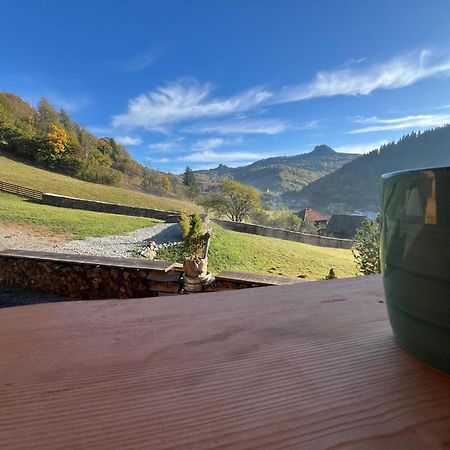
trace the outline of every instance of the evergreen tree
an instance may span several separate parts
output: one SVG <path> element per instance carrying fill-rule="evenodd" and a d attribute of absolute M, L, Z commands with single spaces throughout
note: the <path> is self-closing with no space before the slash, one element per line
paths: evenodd
<path fill-rule="evenodd" d="M 196 198 L 200 194 L 200 190 L 197 183 L 196 177 L 194 172 L 190 167 L 186 167 L 185 171 L 183 175 L 183 184 L 186 188 L 188 194 L 190 198 Z"/>
<path fill-rule="evenodd" d="M 354 247 L 352 250 L 356 264 L 360 272 L 365 275 L 376 274 L 381 272 L 380 257 L 380 233 L 378 220 L 376 221 L 365 219 L 362 223 L 360 228 L 356 232 L 354 240 Z"/>

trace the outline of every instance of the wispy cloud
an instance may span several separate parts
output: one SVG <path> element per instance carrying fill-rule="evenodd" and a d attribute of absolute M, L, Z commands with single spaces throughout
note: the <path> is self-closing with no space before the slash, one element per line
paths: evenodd
<path fill-rule="evenodd" d="M 450 114 L 424 114 L 422 115 L 412 115 L 396 118 L 383 118 L 373 117 L 356 119 L 355 122 L 366 125 L 366 126 L 354 129 L 347 132 L 349 134 L 357 134 L 393 130 L 414 129 L 420 129 L 441 126 L 450 123 Z"/>
<path fill-rule="evenodd" d="M 168 151 L 176 149 L 178 147 L 178 143 L 176 142 L 159 142 L 157 143 L 150 144 L 149 143 L 148 148 L 153 151 Z"/>
<path fill-rule="evenodd" d="M 284 88 L 277 98 L 278 102 L 294 102 L 319 97 L 327 97 L 339 95 L 367 95 L 378 89 L 394 89 L 409 86 L 423 79 L 438 76 L 450 76 L 450 59 L 448 55 L 441 57 L 434 55 L 429 49 L 398 56 L 386 61 L 362 69 L 359 64 L 357 68 L 346 67 L 331 71 L 320 71 L 311 82 Z"/>
<path fill-rule="evenodd" d="M 204 151 L 194 152 L 194 153 L 177 158 L 178 161 L 193 162 L 211 162 L 217 164 L 227 162 L 231 162 L 235 163 L 245 161 L 255 161 L 262 158 L 268 157 L 271 155 L 256 152 L 242 151 L 221 152 L 215 151 L 206 150 Z"/>
<path fill-rule="evenodd" d="M 231 145 L 241 144 L 243 141 L 243 139 L 239 137 L 239 138 L 226 139 L 217 137 L 213 137 L 215 138 L 202 139 L 193 144 L 192 146 L 195 150 L 204 151 L 212 150 L 213 149 L 224 146 Z"/>
<path fill-rule="evenodd" d="M 364 143 L 349 144 L 337 146 L 332 147 L 338 152 L 345 153 L 349 153 L 362 154 L 378 148 L 388 142 L 387 140 L 381 140 L 379 141 Z"/>
<path fill-rule="evenodd" d="M 136 54 L 117 60 L 102 63 L 105 65 L 120 71 L 129 72 L 137 72 L 145 69 L 154 65 L 161 57 L 166 50 L 166 45 L 160 45 L 150 48 L 148 48 L 140 53 Z"/>
<path fill-rule="evenodd" d="M 146 94 L 142 94 L 129 101 L 127 112 L 114 116 L 112 124 L 116 127 L 141 127 L 156 131 L 166 131 L 170 125 L 183 121 L 206 117 L 221 116 L 251 109 L 265 101 L 273 95 L 269 92 L 260 88 L 255 88 L 239 93 L 234 96 L 226 98 L 215 98 L 211 96 L 212 88 L 210 84 L 200 83 L 196 80 L 191 78 L 178 80 L 168 84 Z"/>
<path fill-rule="evenodd" d="M 367 60 L 361 59 L 333 70 L 318 72 L 311 81 L 285 87 L 280 90 L 271 90 L 261 87 L 254 87 L 227 97 L 214 96 L 212 84 L 200 82 L 194 78 L 183 78 L 158 87 L 150 92 L 141 94 L 129 100 L 126 111 L 113 117 L 112 124 L 115 128 L 122 127 L 126 129 L 140 128 L 167 133 L 177 124 L 191 122 L 182 130 L 189 133 L 208 134 L 261 134 L 274 135 L 282 133 L 291 128 L 298 129 L 316 126 L 316 122 L 295 125 L 287 121 L 275 119 L 254 118 L 258 111 L 266 112 L 273 105 L 292 102 L 297 102 L 320 97 L 368 95 L 377 90 L 402 88 L 428 78 L 450 76 L 450 55 L 439 55 L 427 49 L 396 56 L 388 60 L 370 65 Z M 150 62 L 150 58 L 144 58 L 137 68 Z"/>
<path fill-rule="evenodd" d="M 115 139 L 120 144 L 132 146 L 139 145 L 142 143 L 142 139 L 138 137 L 124 136 L 116 136 Z"/>
<path fill-rule="evenodd" d="M 282 133 L 292 126 L 289 122 L 275 119 L 244 120 L 238 120 L 218 122 L 212 122 L 195 125 L 185 128 L 184 131 L 197 134 L 208 134 L 215 133 L 223 135 L 230 134 L 261 134 L 274 135 Z"/>

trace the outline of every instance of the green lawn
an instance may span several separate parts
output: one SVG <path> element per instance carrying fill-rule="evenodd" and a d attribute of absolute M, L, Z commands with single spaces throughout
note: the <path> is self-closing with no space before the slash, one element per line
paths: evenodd
<path fill-rule="evenodd" d="M 224 269 L 268 273 L 293 276 L 306 275 L 307 279 L 323 279 L 328 273 L 330 268 L 334 269 L 338 278 L 352 277 L 356 275 L 356 267 L 350 250 L 319 247 L 305 244 L 225 230 L 218 225 L 214 224 L 209 256 L 209 270 L 216 274 Z M 161 259 L 177 260 L 181 262 L 182 257 L 177 249 L 169 248 L 160 251 L 158 255 Z"/>
<path fill-rule="evenodd" d="M 183 200 L 158 196 L 121 188 L 87 182 L 45 170 L 37 168 L 29 164 L 15 161 L 0 153 L 0 180 L 46 192 L 75 197 L 156 209 L 186 212 L 194 212 L 199 210 L 198 206 L 187 200 Z"/>
<path fill-rule="evenodd" d="M 89 236 L 101 236 L 125 233 L 139 228 L 151 226 L 161 221 L 150 219 L 78 210 L 55 207 L 43 205 L 29 201 L 17 196 L 7 194 L 0 192 L 0 221 L 11 223 L 19 223 L 39 227 L 46 227 L 51 231 L 59 234 L 63 234 L 73 238 L 80 239 Z"/>

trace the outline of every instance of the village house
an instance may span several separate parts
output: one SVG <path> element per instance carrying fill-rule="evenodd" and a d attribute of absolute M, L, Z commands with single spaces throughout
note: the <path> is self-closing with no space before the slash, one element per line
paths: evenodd
<path fill-rule="evenodd" d="M 324 216 L 320 213 L 319 212 L 314 210 L 309 207 L 303 209 L 294 215 L 297 215 L 302 221 L 309 220 L 313 221 L 315 226 L 326 226 L 328 219 L 328 218 Z"/>
<path fill-rule="evenodd" d="M 356 215 L 334 214 L 329 220 L 327 224 L 325 229 L 319 230 L 319 234 L 323 236 L 339 238 L 344 239 L 353 239 L 355 235 L 359 227 L 360 229 L 362 222 L 368 217 L 360 215 Z"/>

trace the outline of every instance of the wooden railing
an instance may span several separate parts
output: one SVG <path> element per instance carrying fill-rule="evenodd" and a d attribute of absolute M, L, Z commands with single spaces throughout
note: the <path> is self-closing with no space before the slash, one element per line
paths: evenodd
<path fill-rule="evenodd" d="M 37 200 L 42 200 L 42 195 L 43 193 L 37 190 L 5 182 L 0 180 L 0 191 L 2 191 Z"/>

